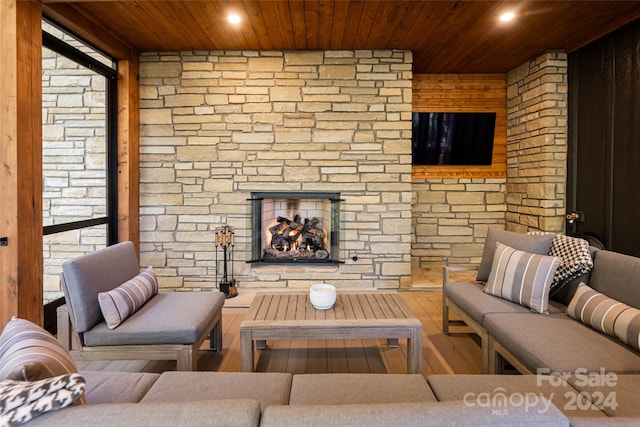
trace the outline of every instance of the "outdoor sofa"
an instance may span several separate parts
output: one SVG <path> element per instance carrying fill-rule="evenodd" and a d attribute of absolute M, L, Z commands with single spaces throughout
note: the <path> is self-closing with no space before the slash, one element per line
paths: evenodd
<path fill-rule="evenodd" d="M 571 278 L 562 286 L 551 293 L 545 314 L 536 312 L 529 307 L 486 292 L 487 268 L 496 260 L 486 255 L 491 253 L 490 247 L 501 241 L 515 248 L 533 253 L 548 254 L 554 241 L 555 235 L 533 235 L 490 229 L 476 282 L 454 282 L 449 279 L 449 269 L 445 268 L 443 296 L 443 333 L 448 334 L 452 325 L 449 312 L 454 312 L 481 337 L 483 352 L 483 365 L 486 373 L 500 372 L 507 362 L 523 374 L 550 374 L 569 375 L 578 372 L 613 372 L 619 374 L 640 374 L 640 355 L 638 337 L 640 330 L 640 258 L 592 247 L 588 248 L 592 261 L 592 268 Z"/>

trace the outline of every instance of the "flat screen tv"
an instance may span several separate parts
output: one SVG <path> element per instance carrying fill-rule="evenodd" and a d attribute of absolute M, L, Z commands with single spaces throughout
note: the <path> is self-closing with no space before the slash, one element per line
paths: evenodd
<path fill-rule="evenodd" d="M 496 117 L 496 113 L 490 112 L 414 112 L 412 118 L 412 157 L 413 165 L 491 165 Z"/>

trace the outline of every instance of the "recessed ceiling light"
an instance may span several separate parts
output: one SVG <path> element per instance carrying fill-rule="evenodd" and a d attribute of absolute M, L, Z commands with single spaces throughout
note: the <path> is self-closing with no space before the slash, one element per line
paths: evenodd
<path fill-rule="evenodd" d="M 227 18 L 230 23 L 234 25 L 238 25 L 241 21 L 241 17 L 238 14 L 234 13 L 230 13 Z"/>
<path fill-rule="evenodd" d="M 507 22 L 512 21 L 515 17 L 515 13 L 510 11 L 511 12 L 506 12 L 500 15 L 499 20 L 502 22 Z"/>

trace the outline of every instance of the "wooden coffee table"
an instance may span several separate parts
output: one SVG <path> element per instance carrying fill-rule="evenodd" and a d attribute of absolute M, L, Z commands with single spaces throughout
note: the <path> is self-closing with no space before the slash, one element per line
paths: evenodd
<path fill-rule="evenodd" d="M 281 292 L 277 293 L 257 293 L 250 306 L 248 314 L 240 326 L 241 371 L 254 371 L 254 340 L 258 349 L 265 349 L 266 340 L 318 339 L 361 339 L 388 338 L 390 346 L 397 346 L 399 338 L 407 338 L 407 373 L 422 373 L 422 325 L 420 321 L 396 292 L 382 291 L 350 292 L 338 290 L 336 303 L 331 310 L 317 310 L 310 303 L 308 293 Z"/>

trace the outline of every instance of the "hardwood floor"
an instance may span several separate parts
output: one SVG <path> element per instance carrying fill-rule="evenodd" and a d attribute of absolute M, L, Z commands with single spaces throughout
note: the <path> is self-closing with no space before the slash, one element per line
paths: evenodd
<path fill-rule="evenodd" d="M 256 350 L 256 371 L 302 373 L 334 373 L 341 372 L 364 373 L 406 373 L 406 340 L 401 340 L 398 348 L 387 348 L 386 339 L 346 340 L 288 340 L 268 341 L 266 350 Z M 421 320 L 423 324 L 423 375 L 442 373 L 481 373 L 481 351 L 478 337 L 465 327 L 454 329 L 456 333 L 446 336 L 442 334 L 442 291 L 400 291 L 402 297 Z M 219 354 L 202 350 L 197 369 L 211 371 L 240 372 L 240 345 L 239 326 L 249 308 L 224 307 L 223 312 L 223 351 Z M 95 362 L 77 362 L 79 370 L 162 372 L 176 369 L 176 362 L 152 361 L 101 361 Z"/>

